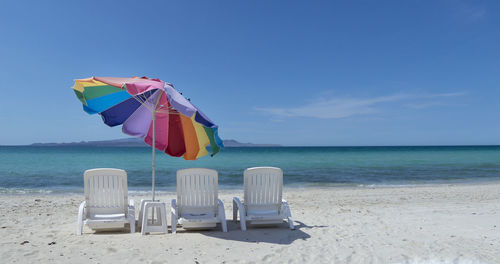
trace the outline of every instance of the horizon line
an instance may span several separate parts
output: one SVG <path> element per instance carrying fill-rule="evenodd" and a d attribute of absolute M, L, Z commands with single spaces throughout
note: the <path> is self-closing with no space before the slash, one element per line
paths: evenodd
<path fill-rule="evenodd" d="M 336 147 L 340 148 L 344 147 L 348 148 L 349 147 L 476 147 L 487 146 L 492 147 L 496 146 L 500 147 L 500 144 L 443 144 L 413 145 L 287 145 L 262 143 L 243 143 L 246 144 L 269 145 L 273 146 L 226 146 L 223 148 L 276 148 L 299 147 Z M 33 144 L 58 144 L 62 147 L 152 147 L 148 145 L 140 146 L 114 146 L 110 145 L 106 146 L 79 145 L 70 145 L 75 142 L 69 143 L 55 143 L 51 142 L 49 143 L 35 143 L 19 145 L 0 145 L 0 147 L 58 147 L 56 146 L 39 146 Z"/>

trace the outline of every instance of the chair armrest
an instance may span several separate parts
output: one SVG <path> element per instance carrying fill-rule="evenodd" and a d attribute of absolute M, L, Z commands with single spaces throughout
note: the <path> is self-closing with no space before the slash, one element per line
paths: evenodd
<path fill-rule="evenodd" d="M 243 204 L 238 197 L 233 197 L 233 201 L 237 206 L 239 211 L 243 210 L 243 213 L 245 209 L 244 208 Z"/>
<path fill-rule="evenodd" d="M 246 215 L 246 211 L 243 203 L 242 203 L 238 197 L 233 197 L 233 205 L 236 204 L 238 209 L 240 212 L 240 222 L 242 218 L 243 220 L 244 221 Z"/>
<path fill-rule="evenodd" d="M 240 221 L 245 221 L 246 211 L 244 205 L 240 200 L 238 197 L 233 197 L 233 207 L 235 203 L 237 207 L 237 208 L 240 212 Z M 234 207 L 233 209 L 233 214 L 234 212 Z"/>
<path fill-rule="evenodd" d="M 79 218 L 83 220 L 87 219 L 86 218 L 86 201 L 84 201 L 80 204 L 79 209 Z"/>
<path fill-rule="evenodd" d="M 220 207 L 224 208 L 224 206 L 223 202 L 219 199 L 218 200 L 218 206 L 222 206 Z"/>
<path fill-rule="evenodd" d="M 287 201 L 284 199 L 282 199 L 282 203 L 280 207 L 280 213 L 285 212 L 287 211 L 285 210 L 289 210 L 289 206 Z"/>
<path fill-rule="evenodd" d="M 225 220 L 225 210 L 223 202 L 219 199 L 218 200 L 218 211 L 219 217 L 223 217 Z"/>

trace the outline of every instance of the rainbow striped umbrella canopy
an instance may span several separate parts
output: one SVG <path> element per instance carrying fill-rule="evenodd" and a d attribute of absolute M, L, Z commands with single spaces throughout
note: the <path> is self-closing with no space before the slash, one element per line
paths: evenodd
<path fill-rule="evenodd" d="M 128 135 L 144 138 L 145 143 L 172 156 L 179 157 L 183 156 L 187 160 L 193 160 L 211 153 L 212 156 L 219 152 L 223 146 L 222 141 L 218 136 L 218 127 L 205 115 L 170 84 L 157 79 L 140 78 L 92 77 L 85 79 L 76 79 L 73 88 L 74 92 L 83 105 L 84 111 L 90 114 L 99 114 L 105 124 L 111 127 L 122 125 L 122 132 Z M 154 150 L 153 152 L 153 198 L 154 194 Z"/>

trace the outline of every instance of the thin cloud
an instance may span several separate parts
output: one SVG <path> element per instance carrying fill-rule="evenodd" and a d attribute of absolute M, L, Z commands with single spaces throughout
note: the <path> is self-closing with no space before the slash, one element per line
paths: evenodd
<path fill-rule="evenodd" d="M 483 18 L 486 14 L 486 9 L 485 9 L 481 7 L 465 7 L 462 9 L 462 13 L 465 18 L 467 22 L 472 22 L 477 21 Z"/>
<path fill-rule="evenodd" d="M 462 1 L 461 1 L 454 7 L 455 11 L 455 16 L 456 16 L 461 20 L 467 23 L 471 23 L 482 20 L 487 14 L 487 10 L 484 6 L 476 5 L 470 2 Z"/>
<path fill-rule="evenodd" d="M 432 94 L 421 96 L 424 97 L 430 98 L 447 97 L 454 97 L 466 95 L 466 92 L 455 92 L 451 93 L 446 93 Z"/>
<path fill-rule="evenodd" d="M 438 101 L 433 101 L 429 102 L 413 103 L 406 104 L 405 106 L 410 108 L 417 109 L 423 109 L 438 106 L 444 106 L 448 105 L 448 104 Z"/>
<path fill-rule="evenodd" d="M 378 108 L 385 104 L 393 103 L 411 100 L 420 100 L 420 102 L 414 102 L 405 106 L 420 109 L 442 104 L 436 101 L 428 102 L 424 100 L 460 96 L 465 95 L 464 91 L 455 93 L 428 94 L 426 95 L 411 95 L 397 94 L 372 98 L 334 98 L 317 100 L 311 103 L 296 107 L 284 108 L 259 107 L 255 110 L 280 118 L 289 117 L 308 117 L 324 119 L 333 119 L 344 118 L 357 115 L 367 115 L 376 113 Z"/>

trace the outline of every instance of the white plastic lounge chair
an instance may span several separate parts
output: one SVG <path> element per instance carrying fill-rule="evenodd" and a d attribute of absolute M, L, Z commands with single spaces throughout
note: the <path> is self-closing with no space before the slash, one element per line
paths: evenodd
<path fill-rule="evenodd" d="M 77 235 L 82 235 L 83 225 L 86 225 L 94 230 L 107 230 L 124 228 L 125 224 L 129 222 L 130 228 L 130 233 L 135 233 L 135 212 L 133 200 L 128 201 L 127 179 L 127 175 L 125 171 L 120 169 L 101 168 L 88 170 L 84 171 L 84 185 L 85 201 L 82 202 L 79 209 L 77 224 Z"/>
<path fill-rule="evenodd" d="M 233 221 L 237 222 L 237 217 L 238 209 L 240 212 L 240 224 L 242 232 L 246 230 L 246 222 L 248 221 L 252 224 L 265 224 L 265 225 L 282 223 L 287 218 L 290 229 L 294 229 L 293 219 L 292 221 L 291 211 L 287 202 L 282 199 L 282 194 L 283 172 L 280 168 L 270 167 L 256 167 L 254 168 L 249 168 L 244 171 L 244 200 L 242 203 L 238 197 L 233 197 Z"/>
<path fill-rule="evenodd" d="M 177 200 L 173 199 L 171 203 L 172 229 L 172 233 L 176 234 L 176 224 L 180 225 L 186 229 L 206 229 L 216 227 L 216 223 L 221 223 L 223 232 L 227 232 L 227 227 L 223 202 L 218 197 L 218 174 L 215 170 L 199 168 L 177 170 Z"/>

